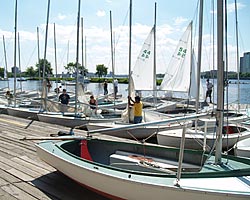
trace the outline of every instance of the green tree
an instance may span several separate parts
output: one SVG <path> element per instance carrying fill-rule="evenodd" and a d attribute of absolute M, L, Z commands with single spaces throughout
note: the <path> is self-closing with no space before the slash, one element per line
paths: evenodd
<path fill-rule="evenodd" d="M 76 65 L 74 64 L 76 63 L 71 62 L 66 65 L 68 66 L 64 66 L 64 67 L 67 71 L 70 75 L 71 74 L 75 72 Z"/>
<path fill-rule="evenodd" d="M 88 74 L 88 69 L 87 69 L 83 66 L 79 66 L 79 73 L 85 76 L 86 76 L 87 72 Z"/>
<path fill-rule="evenodd" d="M 68 65 L 63 67 L 67 70 L 67 72 L 71 74 L 75 73 L 76 69 L 76 65 L 77 67 L 76 63 L 71 62 L 67 64 Z M 88 70 L 79 63 L 78 64 L 78 69 L 80 74 L 82 74 L 86 75 L 87 72 L 88 74 Z"/>
<path fill-rule="evenodd" d="M 0 66 L 0 77 L 4 77 L 4 68 L 1 68 Z"/>
<path fill-rule="evenodd" d="M 97 74 L 99 78 L 103 76 L 106 76 L 107 74 L 107 72 L 108 68 L 103 65 L 105 64 L 98 64 L 100 65 L 96 65 L 96 76 Z"/>
<path fill-rule="evenodd" d="M 35 67 L 31 66 L 27 68 L 25 74 L 26 72 L 26 75 L 30 77 L 34 77 L 37 73 L 34 68 Z"/>
<path fill-rule="evenodd" d="M 49 75 L 53 75 L 53 70 L 51 66 L 51 63 L 46 60 L 45 61 L 44 63 L 44 59 L 39 59 L 39 63 L 36 64 L 36 74 L 39 74 L 39 70 L 40 72 L 41 78 L 43 75 L 43 68 L 45 62 L 45 77 L 48 77 Z"/>

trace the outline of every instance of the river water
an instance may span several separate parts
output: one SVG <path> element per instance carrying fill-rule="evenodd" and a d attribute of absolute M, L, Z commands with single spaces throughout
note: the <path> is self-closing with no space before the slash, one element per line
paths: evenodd
<path fill-rule="evenodd" d="M 250 80 L 241 80 L 239 85 L 240 89 L 240 103 L 243 104 L 250 104 Z M 225 91 L 225 99 L 227 99 L 226 97 L 228 96 L 228 100 L 229 103 L 236 103 L 238 98 L 238 84 L 236 84 L 237 80 L 230 80 L 231 83 L 230 83 L 228 87 Z M 27 90 L 40 90 L 41 88 L 41 82 L 39 81 L 31 81 L 27 80 L 29 81 L 23 81 L 21 82 L 17 81 L 17 86 L 16 88 L 21 88 L 22 86 L 22 90 L 26 91 Z M 92 91 L 94 95 L 98 97 L 101 94 L 103 94 L 103 87 L 102 83 L 87 83 L 89 84 L 85 84 L 87 90 Z M 127 90 L 128 86 L 127 84 L 119 84 L 118 87 L 118 92 L 122 94 L 123 97 L 125 97 L 129 94 Z M 14 81 L 13 79 L 9 79 L 9 81 L 0 81 L 0 88 L 8 87 L 8 83 L 11 89 L 13 89 L 14 87 Z M 213 93 L 214 97 L 214 101 L 216 102 L 217 90 L 217 80 L 209 80 L 214 84 Z M 75 87 L 73 86 L 69 86 L 65 85 L 67 86 L 61 86 L 69 91 L 74 91 Z M 113 84 L 109 83 L 108 85 L 108 89 L 109 93 L 113 93 Z M 153 93 L 149 92 L 150 91 L 145 91 L 141 93 L 143 96 L 147 96 Z M 205 80 L 202 80 L 202 85 L 205 92 L 206 85 Z M 160 96 L 164 95 L 164 94 L 163 90 L 156 95 Z M 56 84 L 54 81 L 52 84 L 52 89 L 56 88 Z M 228 95 L 227 94 L 226 90 L 227 91 L 228 89 Z M 60 85 L 60 83 L 57 84 Z"/>

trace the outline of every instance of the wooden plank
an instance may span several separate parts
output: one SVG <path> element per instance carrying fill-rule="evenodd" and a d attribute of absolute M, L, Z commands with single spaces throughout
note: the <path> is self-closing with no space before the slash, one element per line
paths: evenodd
<path fill-rule="evenodd" d="M 57 133 L 60 131 L 69 132 L 71 128 L 51 124 L 43 123 L 36 121 L 32 122 L 26 130 L 24 126 L 28 124 L 30 120 L 18 118 L 11 116 L 0 114 L 0 118 L 5 120 L 0 120 L 0 178 L 1 176 L 0 185 L 0 198 L 13 200 L 14 199 L 39 199 L 52 200 L 66 199 L 73 200 L 81 198 L 84 199 L 105 200 L 105 198 L 82 187 L 67 177 L 57 171 L 52 167 L 40 160 L 36 153 L 35 144 L 36 141 L 20 141 L 19 139 L 25 136 L 39 137 L 44 136 L 48 136 L 52 133 Z M 86 134 L 86 131 L 74 130 L 75 134 Z"/>
<path fill-rule="evenodd" d="M 8 184 L 9 185 L 5 185 L 1 186 L 1 189 L 4 191 L 17 199 L 24 200 L 24 199 L 31 200 L 36 200 L 40 198 L 37 198 L 27 193 L 14 185 Z"/>
<path fill-rule="evenodd" d="M 0 185 L 0 199 L 3 200 L 18 200 L 16 198 L 12 196 L 8 193 L 4 191 L 1 187 Z"/>
<path fill-rule="evenodd" d="M 45 174 L 49 172 L 49 171 L 35 165 L 26 161 L 27 160 L 23 160 L 17 157 L 15 157 L 11 159 L 12 161 L 17 163 L 21 165 L 26 168 L 32 169 L 32 171 L 34 171 L 40 174 Z"/>
<path fill-rule="evenodd" d="M 17 176 L 19 173 L 21 177 L 21 175 L 25 178 L 19 178 L 25 181 L 27 181 L 33 178 L 37 177 L 41 176 L 39 175 L 41 174 L 31 169 L 25 167 L 18 163 L 14 162 L 11 160 L 7 159 L 3 157 L 0 157 L 0 162 L 9 166 L 10 166 L 12 167 L 8 170 L 9 172 L 12 171 L 12 173 L 16 173 Z M 31 176 L 32 178 L 30 178 Z"/>

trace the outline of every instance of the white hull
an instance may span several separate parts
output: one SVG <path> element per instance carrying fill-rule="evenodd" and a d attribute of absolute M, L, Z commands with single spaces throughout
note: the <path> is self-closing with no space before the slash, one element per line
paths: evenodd
<path fill-rule="evenodd" d="M 234 154 L 237 156 L 245 157 L 250 158 L 250 138 L 246 138 L 248 139 L 245 139 L 241 141 L 238 142 L 234 147 Z"/>
<path fill-rule="evenodd" d="M 109 128 L 113 128 L 114 130 L 112 131 L 106 131 L 105 134 L 108 135 L 122 138 L 133 139 L 133 138 L 142 139 L 149 138 L 147 137 L 154 136 L 155 138 L 155 134 L 158 132 L 159 128 L 159 127 L 156 126 L 152 127 L 139 127 L 134 129 L 128 130 L 115 130 L 116 127 L 117 128 L 122 127 L 130 124 L 122 123 L 108 122 L 110 123 L 90 123 L 86 124 L 87 129 L 90 130 L 96 130 Z"/>
<path fill-rule="evenodd" d="M 215 143 L 216 133 L 214 132 L 209 132 L 205 135 L 203 131 L 197 131 L 189 129 L 187 129 L 187 131 L 185 135 L 185 148 L 190 149 L 203 149 L 204 137 L 206 137 L 206 150 L 210 150 L 214 147 Z M 158 144 L 167 146 L 180 147 L 180 144 L 183 130 L 181 129 L 175 129 L 177 130 L 164 131 L 160 132 L 157 134 L 157 138 Z M 239 140 L 242 140 L 250 137 L 250 131 L 249 129 L 245 129 L 245 131 L 238 132 L 229 134 L 227 135 L 223 134 L 222 144 L 222 148 L 225 149 L 233 147 Z"/>
<path fill-rule="evenodd" d="M 96 118 L 92 117 L 78 117 L 63 115 L 59 113 L 53 113 L 49 114 L 38 114 L 38 120 L 44 122 L 54 124 L 65 126 L 73 128 L 80 127 L 85 127 L 85 125 L 89 122 L 97 123 L 100 122 L 109 122 L 116 119 L 109 118 L 111 119 Z"/>
<path fill-rule="evenodd" d="M 191 178 L 181 179 L 180 183 L 181 187 L 178 187 L 174 185 L 176 179 L 162 176 L 162 177 L 150 175 L 146 176 L 127 171 L 128 172 L 116 170 L 110 168 L 106 168 L 101 165 L 97 165 L 90 161 L 69 157 L 63 153 L 63 158 L 56 155 L 58 148 L 54 148 L 47 151 L 38 146 L 37 147 L 37 152 L 40 158 L 67 176 L 79 183 L 101 194 L 113 199 L 122 199 L 139 200 L 137 199 L 150 200 L 154 199 L 161 200 L 167 200 L 165 199 L 178 200 L 182 199 L 191 200 L 197 199 L 208 200 L 226 200 L 250 199 L 250 186 L 239 179 L 234 177 L 228 178 L 210 178 L 212 179 L 204 178 Z M 248 182 L 250 177 L 244 177 Z"/>
<path fill-rule="evenodd" d="M 39 109 L 35 109 L 23 108 L 18 108 L 8 107 L 7 110 L 8 114 L 12 116 L 23 118 L 31 119 L 34 120 L 38 120 L 37 114 L 39 113 Z"/>

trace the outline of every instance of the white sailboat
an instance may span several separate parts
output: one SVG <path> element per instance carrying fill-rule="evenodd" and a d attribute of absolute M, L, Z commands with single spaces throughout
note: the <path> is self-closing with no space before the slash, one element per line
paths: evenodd
<path fill-rule="evenodd" d="M 180 39 L 178 44 L 172 57 L 165 73 L 164 78 L 160 86 L 160 90 L 167 91 L 166 95 L 169 97 L 173 96 L 175 92 L 183 93 L 186 94 L 186 97 L 196 98 L 197 84 L 197 67 L 194 53 L 192 50 L 192 23 L 191 21 Z M 204 100 L 204 96 L 203 87 L 200 87 L 199 98 L 200 99 Z"/>
<path fill-rule="evenodd" d="M 167 198 L 174 200 L 185 199 L 227 200 L 250 199 L 250 159 L 238 158 L 227 155 L 225 156 L 221 155 L 221 139 L 222 129 L 218 129 L 218 139 L 216 156 L 203 154 L 203 152 L 192 150 L 184 150 L 184 136 L 179 149 L 144 143 L 139 143 L 131 141 L 108 138 L 104 139 L 91 137 L 86 138 L 82 137 L 62 137 L 40 142 L 36 144 L 37 152 L 40 158 L 64 174 L 82 185 L 111 199 L 139 199 L 150 200 L 155 198 L 164 200 Z M 223 0 L 218 0 L 218 21 L 223 22 Z M 223 121 L 219 110 L 218 112 L 219 128 Z M 218 63 L 222 64 L 222 52 L 219 50 Z M 170 120 L 156 122 L 160 124 L 170 122 Z M 218 25 L 218 31 L 223 31 Z M 220 37 L 220 42 L 224 40 Z M 186 131 L 184 126 L 183 133 Z"/>
<path fill-rule="evenodd" d="M 137 91 L 151 91 L 155 94 L 151 97 L 142 97 L 142 99 L 143 103 L 149 107 L 148 109 L 163 112 L 170 110 L 172 110 L 176 108 L 176 103 L 174 102 L 164 100 L 160 100 L 160 102 L 156 102 L 157 100 L 156 94 L 157 90 L 156 88 L 156 84 L 155 59 L 155 30 L 156 26 L 153 26 L 144 43 L 140 51 L 138 56 L 134 67 L 131 73 L 131 81 L 133 81 L 134 90 Z"/>
<path fill-rule="evenodd" d="M 84 93 L 82 85 L 78 83 L 78 76 L 79 72 L 78 68 L 79 40 L 79 36 L 80 14 L 80 2 L 78 3 L 77 24 L 77 33 L 76 56 L 76 62 L 77 64 L 75 72 L 76 72 L 75 93 L 75 104 L 73 109 L 71 106 L 65 105 L 61 105 L 56 102 L 50 101 L 49 103 L 47 100 L 47 93 L 46 86 L 44 86 L 45 90 L 44 89 L 45 98 L 44 96 L 45 102 L 44 100 L 45 105 L 44 108 L 45 112 L 37 114 L 39 121 L 61 125 L 66 126 L 73 128 L 78 127 L 84 127 L 88 122 L 92 122 L 96 123 L 101 121 L 102 122 L 108 122 L 119 119 L 121 118 L 112 118 L 109 116 L 106 118 L 99 113 L 101 112 L 97 112 L 97 114 L 91 109 Z M 81 101 L 81 105 L 77 103 Z M 58 109 L 60 111 L 54 111 Z M 50 109 L 51 111 L 47 110 Z"/>
<path fill-rule="evenodd" d="M 132 72 L 129 71 L 130 76 L 129 89 L 129 96 L 134 97 L 137 90 L 147 90 L 154 91 L 156 83 L 155 84 L 154 59 L 154 41 L 155 27 L 154 25 L 147 37 L 137 58 L 134 68 Z M 130 121 L 133 121 L 133 109 L 128 107 L 123 111 L 122 120 L 105 123 L 91 123 L 86 124 L 87 129 L 90 131 L 107 128 L 113 128 L 112 131 L 106 131 L 105 134 L 113 136 L 125 138 L 129 138 L 144 139 L 150 137 L 155 137 L 155 135 L 158 131 L 163 130 L 170 129 L 177 126 L 171 126 L 167 124 L 160 126 L 137 127 L 133 130 L 127 130 L 122 128 L 130 124 Z M 176 107 L 176 104 L 172 102 L 171 103 L 165 102 L 160 102 L 157 106 L 156 104 L 152 105 L 151 109 L 143 109 L 143 122 L 149 122 L 156 121 L 162 119 L 168 119 L 169 116 L 153 111 L 172 109 Z"/>
<path fill-rule="evenodd" d="M 166 78 L 162 83 L 162 89 L 175 88 L 175 91 L 184 92 L 189 92 L 190 78 L 180 77 L 183 75 L 177 70 L 186 70 L 187 74 L 191 72 L 192 66 L 195 64 L 192 64 L 193 59 L 190 59 L 191 55 L 191 40 L 192 24 L 189 25 L 180 42 L 171 61 L 171 66 L 175 66 L 174 63 L 178 63 L 177 67 L 172 67 L 172 73 L 171 71 L 172 76 L 169 76 L 169 79 Z M 216 125 L 217 119 L 214 117 L 210 117 L 208 118 L 199 120 L 203 125 L 197 128 L 197 125 L 192 129 L 187 129 L 185 137 L 185 148 L 198 149 L 202 149 L 206 151 L 214 150 L 217 141 L 216 134 Z M 232 148 L 237 142 L 246 138 L 250 137 L 250 131 L 248 128 L 233 124 L 226 124 L 221 127 L 221 129 L 224 132 L 222 136 L 222 148 L 227 149 Z M 182 137 L 182 129 L 177 129 L 173 130 L 162 131 L 157 134 L 157 138 L 158 144 L 162 145 L 173 146 L 178 147 Z M 231 118 L 228 122 L 234 122 L 238 120 L 242 120 L 244 118 Z M 224 90 L 221 91 L 216 94 L 223 95 Z M 202 34 L 200 33 L 199 40 L 201 40 Z M 198 99 L 203 98 L 200 96 L 195 98 Z M 197 74 L 194 79 L 197 80 Z M 220 87 L 219 82 L 217 87 Z M 179 78 L 175 77 L 179 76 Z M 198 50 L 201 51 L 201 49 Z"/>

